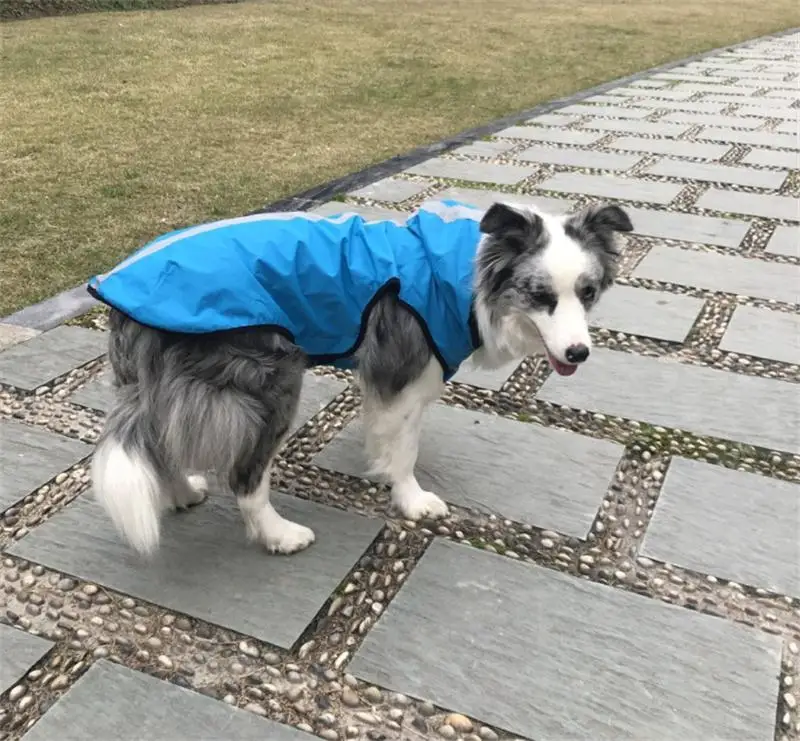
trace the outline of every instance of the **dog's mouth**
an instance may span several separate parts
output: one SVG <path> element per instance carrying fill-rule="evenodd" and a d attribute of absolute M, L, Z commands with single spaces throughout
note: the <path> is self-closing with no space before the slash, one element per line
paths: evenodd
<path fill-rule="evenodd" d="M 578 367 L 577 365 L 564 363 L 556 359 L 547 349 L 546 353 L 549 363 L 555 372 L 562 376 L 570 376 L 575 373 Z"/>
<path fill-rule="evenodd" d="M 570 376 L 574 374 L 578 367 L 576 364 L 565 363 L 557 359 L 550 351 L 539 329 L 536 325 L 534 321 L 529 321 L 529 326 L 532 328 L 539 340 L 551 367 L 556 373 L 562 376 Z"/>

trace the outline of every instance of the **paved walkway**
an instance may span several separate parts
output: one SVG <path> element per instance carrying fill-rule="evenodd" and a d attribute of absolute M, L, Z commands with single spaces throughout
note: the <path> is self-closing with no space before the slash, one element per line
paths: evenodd
<path fill-rule="evenodd" d="M 520 738 L 542 741 L 762 741 L 800 738 L 798 647 L 800 614 L 800 44 L 800 34 L 757 42 L 648 77 L 527 121 L 347 195 L 348 209 L 399 218 L 430 196 L 452 195 L 486 205 L 501 191 L 561 212 L 604 198 L 628 203 L 636 228 L 627 250 L 621 283 L 604 300 L 596 316 L 596 356 L 571 379 L 553 376 L 539 357 L 495 373 L 461 372 L 429 417 L 419 468 L 422 479 L 452 502 L 453 516 L 429 529 L 386 518 L 387 492 L 362 477 L 355 393 L 346 374 L 309 374 L 297 427 L 278 468 L 279 506 L 318 531 L 315 547 L 292 558 L 268 557 L 243 544 L 235 503 L 222 497 L 167 521 L 163 551 L 145 568 L 120 542 L 87 493 L 87 460 L 109 402 L 102 327 L 61 326 L 44 334 L 8 333 L 0 360 L 1 511 L 0 737 L 27 741 L 259 739 L 323 739 Z M 342 211 L 335 201 L 319 211 Z"/>

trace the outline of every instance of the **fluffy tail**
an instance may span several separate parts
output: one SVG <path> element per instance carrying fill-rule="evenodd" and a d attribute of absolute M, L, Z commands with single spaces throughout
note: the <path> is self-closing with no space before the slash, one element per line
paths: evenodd
<path fill-rule="evenodd" d="M 192 471 L 215 471 L 224 482 L 241 461 L 249 462 L 257 454 L 264 439 L 263 409 L 254 401 L 255 394 L 242 394 L 232 390 L 220 390 L 203 383 L 178 376 L 171 379 L 162 376 L 145 395 L 134 385 L 118 389 L 119 403 L 108 416 L 103 434 L 93 458 L 92 477 L 95 497 L 103 506 L 119 531 L 136 550 L 145 555 L 151 554 L 158 546 L 160 516 L 181 490 L 189 487 L 185 476 Z M 257 375 L 252 385 L 263 388 L 266 381 Z"/>
<path fill-rule="evenodd" d="M 148 450 L 142 428 L 144 421 L 141 414 L 122 419 L 118 409 L 108 419 L 106 428 L 93 456 L 91 472 L 94 496 L 107 512 L 119 532 L 140 554 L 149 555 L 156 550 L 159 540 L 159 521 L 165 502 L 162 492 L 168 484 L 159 473 L 159 465 Z"/>

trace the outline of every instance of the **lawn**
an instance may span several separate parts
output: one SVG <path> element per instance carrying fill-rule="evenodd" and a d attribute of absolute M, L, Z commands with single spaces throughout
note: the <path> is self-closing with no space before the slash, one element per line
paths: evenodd
<path fill-rule="evenodd" d="M 498 117 L 663 62 L 800 24 L 797 0 L 627 0 L 437 0 L 370 0 L 272 0 L 262 3 L 191 7 L 177 10 L 92 14 L 11 22 L 0 25 L 0 261 L 0 316 L 71 287 L 109 266 L 153 236 L 179 226 L 248 212 L 270 201 Z"/>

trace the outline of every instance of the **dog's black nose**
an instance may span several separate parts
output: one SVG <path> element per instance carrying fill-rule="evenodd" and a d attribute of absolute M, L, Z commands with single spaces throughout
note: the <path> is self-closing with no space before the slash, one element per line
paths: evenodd
<path fill-rule="evenodd" d="M 583 344 L 579 344 L 568 347 L 565 353 L 566 360 L 570 363 L 575 364 L 583 363 L 589 356 L 590 352 L 589 348 Z"/>

